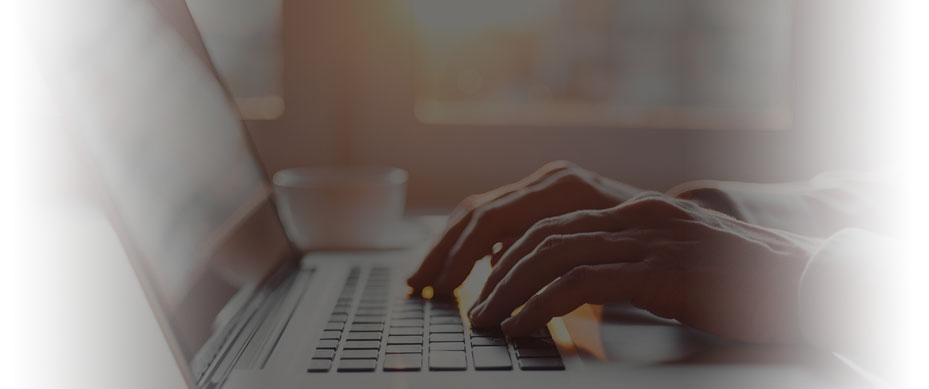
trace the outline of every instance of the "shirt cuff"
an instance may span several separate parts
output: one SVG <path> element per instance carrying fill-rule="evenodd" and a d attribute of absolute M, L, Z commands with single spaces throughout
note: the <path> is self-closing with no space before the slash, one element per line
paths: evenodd
<path fill-rule="evenodd" d="M 800 328 L 807 340 L 817 347 L 846 354 L 866 364 L 868 368 L 893 383 L 905 385 L 929 385 L 929 283 L 929 244 L 904 242 L 856 229 L 845 229 L 830 237 L 811 258 L 800 280 L 798 299 Z"/>

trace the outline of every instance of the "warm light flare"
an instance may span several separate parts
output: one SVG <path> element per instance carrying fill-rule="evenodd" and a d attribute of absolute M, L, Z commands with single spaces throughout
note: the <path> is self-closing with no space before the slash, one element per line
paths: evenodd
<path fill-rule="evenodd" d="M 431 286 L 427 286 L 422 289 L 421 293 L 421 297 L 425 299 L 432 299 L 434 296 L 434 290 Z"/>
<path fill-rule="evenodd" d="M 548 327 L 553 339 L 562 349 L 564 351 L 574 352 L 574 344 L 569 332 L 562 318 L 553 318 L 549 323 Z"/>

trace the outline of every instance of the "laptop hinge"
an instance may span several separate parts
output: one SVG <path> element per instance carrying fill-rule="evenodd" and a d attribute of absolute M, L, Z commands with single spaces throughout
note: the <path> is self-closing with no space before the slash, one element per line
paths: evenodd
<path fill-rule="evenodd" d="M 253 358 L 247 351 L 265 344 L 273 333 L 263 329 L 270 323 L 279 322 L 283 312 L 289 318 L 296 304 L 288 308 L 290 292 L 298 283 L 303 289 L 314 269 L 308 268 L 294 272 L 292 267 L 276 275 L 248 301 L 232 319 L 218 331 L 200 350 L 192 363 L 199 387 L 211 388 L 220 386 L 235 367 L 240 366 L 243 355 L 247 358 Z M 273 339 L 275 345 L 280 334 L 276 334 Z M 273 346 L 268 352 L 273 351 Z"/>

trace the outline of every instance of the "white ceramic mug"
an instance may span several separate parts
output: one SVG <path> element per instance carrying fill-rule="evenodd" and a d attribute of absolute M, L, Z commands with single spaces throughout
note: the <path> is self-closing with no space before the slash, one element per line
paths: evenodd
<path fill-rule="evenodd" d="M 361 249 L 389 247 L 392 229 L 400 228 L 403 216 L 408 174 L 402 169 L 387 167 L 298 167 L 279 171 L 273 175 L 274 192 L 281 220 L 289 238 L 300 250 L 325 249 Z"/>

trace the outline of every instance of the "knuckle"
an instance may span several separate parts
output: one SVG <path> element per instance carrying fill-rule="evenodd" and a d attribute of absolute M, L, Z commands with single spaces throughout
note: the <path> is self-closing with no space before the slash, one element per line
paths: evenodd
<path fill-rule="evenodd" d="M 582 294 L 589 289 L 590 284 L 596 271 L 591 265 L 581 265 L 571 270 L 562 277 L 563 286 L 574 293 L 580 293 Z M 586 300 L 589 296 L 581 296 Z"/>
<path fill-rule="evenodd" d="M 575 169 L 568 169 L 558 173 L 554 180 L 555 185 L 563 187 L 565 186 L 572 187 L 580 185 L 589 185 L 590 181 L 586 174 L 579 170 Z"/>
<path fill-rule="evenodd" d="M 458 208 L 466 209 L 467 210 L 471 210 L 477 207 L 482 201 L 483 196 L 480 194 L 472 194 L 467 196 L 459 203 Z"/>
<path fill-rule="evenodd" d="M 533 237 L 542 238 L 542 236 L 548 235 L 547 232 L 552 230 L 556 228 L 561 225 L 563 220 L 561 216 L 550 217 L 541 219 L 532 225 L 528 231 L 528 234 Z"/>
<path fill-rule="evenodd" d="M 573 169 L 578 168 L 578 165 L 570 161 L 564 160 L 556 160 L 547 163 L 542 166 L 541 170 L 545 172 L 560 171 L 558 170 Z"/>
<path fill-rule="evenodd" d="M 483 207 L 477 209 L 473 211 L 472 223 L 479 225 L 490 223 L 496 217 L 497 213 L 497 207 Z"/>
<path fill-rule="evenodd" d="M 671 214 L 673 215 L 687 213 L 674 200 L 663 194 L 655 192 L 650 192 L 644 194 L 638 195 L 628 202 L 628 209 L 638 211 L 642 211 L 660 214 Z"/>
<path fill-rule="evenodd" d="M 635 203 L 652 201 L 662 199 L 667 196 L 659 192 L 653 191 L 644 191 L 638 194 L 637 194 L 628 201 Z"/>
<path fill-rule="evenodd" d="M 558 217 L 557 216 L 553 217 L 549 217 L 538 220 L 530 229 L 531 233 L 532 232 L 549 229 L 553 227 L 558 224 Z"/>
<path fill-rule="evenodd" d="M 555 250 L 563 244 L 567 237 L 563 235 L 549 235 L 543 239 L 541 243 L 536 247 L 536 254 L 541 254 L 549 252 Z"/>

